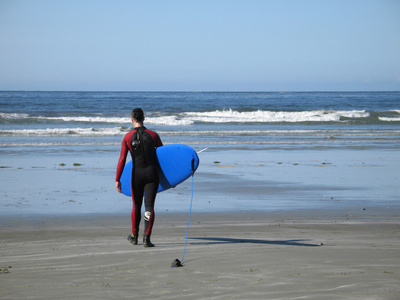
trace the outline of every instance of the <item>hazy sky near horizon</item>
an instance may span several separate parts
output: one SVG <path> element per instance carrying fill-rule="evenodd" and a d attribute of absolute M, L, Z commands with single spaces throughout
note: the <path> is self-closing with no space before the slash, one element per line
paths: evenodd
<path fill-rule="evenodd" d="M 30 0 L 0 0 L 0 90 L 31 90 L 146 91 L 367 91 L 400 90 L 400 0 L 157 0 Z"/>

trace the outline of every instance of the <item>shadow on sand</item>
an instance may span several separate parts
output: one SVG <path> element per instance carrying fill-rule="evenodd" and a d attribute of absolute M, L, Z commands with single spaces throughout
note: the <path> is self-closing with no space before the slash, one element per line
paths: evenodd
<path fill-rule="evenodd" d="M 318 247 L 322 245 L 320 244 L 304 243 L 311 240 L 300 239 L 298 240 L 287 240 L 281 241 L 263 240 L 253 239 L 233 238 L 229 238 L 207 237 L 192 237 L 189 239 L 194 240 L 192 239 L 199 240 L 207 241 L 209 242 L 204 242 L 200 244 L 225 244 L 246 243 L 263 244 L 274 245 L 297 246 L 314 247 Z"/>

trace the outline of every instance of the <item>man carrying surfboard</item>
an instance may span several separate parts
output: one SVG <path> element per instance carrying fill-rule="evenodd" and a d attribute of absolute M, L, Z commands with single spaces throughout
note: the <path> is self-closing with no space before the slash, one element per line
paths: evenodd
<path fill-rule="evenodd" d="M 156 148 L 164 145 L 156 132 L 149 130 L 143 125 L 144 119 L 144 115 L 143 110 L 139 108 L 135 108 L 132 112 L 131 119 L 135 129 L 125 135 L 122 142 L 121 151 L 117 168 L 116 181 L 115 187 L 121 194 L 121 184 L 120 180 L 125 164 L 128 152 L 130 152 L 133 164 L 131 185 L 133 205 L 131 216 L 132 226 L 132 234 L 127 238 L 135 246 L 138 242 L 139 227 L 141 219 L 141 210 L 144 196 L 145 209 L 144 218 L 144 227 L 143 243 L 144 247 L 154 247 L 154 245 L 150 240 L 155 217 L 154 210 L 154 205 L 159 183 L 159 178 L 157 168 Z"/>

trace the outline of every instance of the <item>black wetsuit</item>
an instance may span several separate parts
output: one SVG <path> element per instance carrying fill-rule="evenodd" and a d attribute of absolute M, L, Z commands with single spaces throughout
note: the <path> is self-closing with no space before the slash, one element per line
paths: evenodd
<path fill-rule="evenodd" d="M 118 165 L 116 181 L 119 182 L 125 164 L 127 152 L 130 151 L 133 161 L 132 180 L 131 184 L 133 205 L 132 214 L 132 234 L 138 235 L 141 218 L 141 209 L 144 195 L 145 208 L 146 212 L 151 212 L 147 221 L 145 217 L 145 236 L 150 236 L 154 222 L 155 217 L 154 210 L 154 205 L 159 183 L 159 179 L 157 169 L 157 161 L 155 149 L 163 145 L 157 133 L 149 130 L 144 127 L 138 127 L 126 135 L 123 140 L 121 149 L 121 153 Z"/>

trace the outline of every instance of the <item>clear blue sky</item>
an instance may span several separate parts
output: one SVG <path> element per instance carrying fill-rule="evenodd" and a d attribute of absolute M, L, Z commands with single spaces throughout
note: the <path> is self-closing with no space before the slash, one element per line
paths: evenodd
<path fill-rule="evenodd" d="M 0 90 L 176 91 L 363 91 L 400 90 L 400 0 L 171 0 L 92 0 L 0 0 Z"/>

